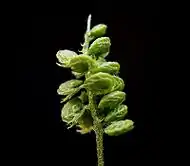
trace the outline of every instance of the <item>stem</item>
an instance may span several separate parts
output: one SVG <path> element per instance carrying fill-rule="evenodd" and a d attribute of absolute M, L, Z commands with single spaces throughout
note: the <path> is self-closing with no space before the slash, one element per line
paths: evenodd
<path fill-rule="evenodd" d="M 93 128 L 95 132 L 96 136 L 96 144 L 97 152 L 98 166 L 104 166 L 104 156 L 103 149 L 104 151 L 103 142 L 103 129 L 100 119 L 99 119 L 96 111 L 96 107 L 94 97 L 92 93 L 92 92 L 89 91 L 88 93 L 89 97 L 89 102 L 91 113 L 93 120 Z"/>
<path fill-rule="evenodd" d="M 85 41 L 83 45 L 82 53 L 85 54 L 87 51 L 89 46 L 90 40 L 88 34 L 89 36 L 88 32 L 90 31 L 91 21 L 91 13 L 88 17 L 87 24 L 87 29 L 84 37 L 85 39 Z"/>
<path fill-rule="evenodd" d="M 104 166 L 104 156 L 103 149 L 104 151 L 103 142 L 103 135 L 104 133 L 103 128 L 101 122 L 101 121 L 98 117 L 96 110 L 96 105 L 93 93 L 89 91 L 88 90 L 89 104 L 90 108 L 92 117 L 93 119 L 93 128 L 95 132 L 96 136 L 96 146 L 97 152 L 98 166 Z M 91 23 L 91 13 L 88 17 L 87 24 L 87 29 L 85 35 L 85 41 L 83 45 L 82 53 L 85 54 L 88 50 L 89 45 L 90 41 L 89 34 Z"/>
<path fill-rule="evenodd" d="M 87 31 L 85 32 L 89 32 L 90 31 L 91 23 L 91 13 L 88 17 L 87 24 Z"/>
<path fill-rule="evenodd" d="M 104 166 L 104 154 L 103 149 L 104 151 L 103 140 L 103 130 L 101 124 L 99 125 L 97 125 L 95 130 L 96 136 L 96 140 L 97 154 L 98 162 L 98 166 Z"/>

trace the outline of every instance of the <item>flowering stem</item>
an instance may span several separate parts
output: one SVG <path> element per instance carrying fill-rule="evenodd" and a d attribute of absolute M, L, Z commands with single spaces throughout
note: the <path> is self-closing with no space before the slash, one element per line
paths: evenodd
<path fill-rule="evenodd" d="M 93 120 L 93 128 L 96 135 L 96 146 L 97 152 L 98 166 L 104 166 L 104 157 L 103 148 L 103 135 L 104 133 L 102 125 L 100 119 L 98 117 L 96 110 L 96 104 L 95 102 L 93 93 L 90 91 L 88 91 L 89 104 L 91 112 L 91 113 Z M 85 35 L 85 40 L 83 46 L 82 53 L 85 54 L 88 50 L 89 45 L 90 41 L 89 35 L 88 32 L 90 31 L 91 21 L 91 15 L 88 16 L 87 25 L 87 29 Z"/>
<path fill-rule="evenodd" d="M 89 91 L 88 93 L 89 97 L 89 102 L 91 113 L 93 120 L 93 128 L 95 132 L 96 136 L 96 146 L 97 152 L 98 166 L 104 166 L 104 156 L 103 149 L 104 151 L 103 142 L 103 135 L 104 133 L 100 119 L 98 117 L 96 110 L 96 106 L 93 94 Z"/>

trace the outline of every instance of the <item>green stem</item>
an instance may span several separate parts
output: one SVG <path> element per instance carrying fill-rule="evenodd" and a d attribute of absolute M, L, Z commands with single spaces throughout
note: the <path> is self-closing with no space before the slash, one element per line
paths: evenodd
<path fill-rule="evenodd" d="M 104 133 L 102 125 L 100 119 L 98 117 L 96 110 L 96 106 L 93 94 L 91 93 L 93 92 L 88 92 L 89 98 L 89 102 L 91 113 L 93 120 L 93 128 L 95 132 L 96 136 L 96 144 L 97 152 L 98 166 L 104 166 L 104 156 L 103 149 L 104 151 L 103 140 L 103 135 Z"/>
<path fill-rule="evenodd" d="M 88 90 L 89 104 L 90 108 L 92 117 L 93 119 L 93 128 L 96 135 L 96 144 L 97 152 L 98 166 L 104 166 L 104 156 L 103 149 L 104 151 L 103 142 L 103 135 L 104 133 L 103 128 L 101 122 L 101 121 L 98 117 L 96 110 L 96 104 L 93 93 L 89 91 Z M 89 47 L 90 40 L 88 32 L 90 31 L 91 21 L 91 15 L 88 16 L 87 25 L 87 29 L 85 35 L 85 41 L 83 45 L 82 53 L 84 54 L 88 51 L 88 47 Z"/>

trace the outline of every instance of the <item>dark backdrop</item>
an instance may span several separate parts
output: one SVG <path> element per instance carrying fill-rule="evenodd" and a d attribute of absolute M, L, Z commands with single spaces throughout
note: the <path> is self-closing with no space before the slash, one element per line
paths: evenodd
<path fill-rule="evenodd" d="M 67 130 L 65 124 L 61 122 L 60 115 L 60 99 L 56 92 L 59 84 L 71 78 L 70 71 L 56 66 L 56 52 L 60 49 L 70 49 L 76 51 L 80 50 L 83 39 L 83 35 L 86 29 L 86 21 L 88 14 L 92 13 L 92 26 L 100 23 L 104 23 L 108 25 L 108 30 L 107 34 L 111 39 L 112 43 L 110 56 L 107 59 L 111 61 L 118 61 L 121 66 L 120 75 L 126 83 L 125 91 L 128 99 L 124 102 L 129 106 L 129 116 L 135 123 L 135 129 L 131 132 L 122 136 L 116 137 L 109 137 L 105 136 L 105 160 L 106 166 L 124 166 L 132 163 L 149 164 L 153 165 L 159 160 L 160 154 L 160 131 L 159 127 L 160 101 L 160 53 L 159 4 L 156 3 L 149 6 L 146 4 L 135 4 L 122 9 L 118 8 L 116 9 L 112 8 L 92 10 L 84 10 L 81 8 L 77 11 L 69 9 L 70 12 L 63 11 L 63 13 L 58 15 L 47 14 L 30 16 L 29 30 L 24 33 L 28 39 L 22 41 L 20 55 L 17 59 L 17 74 L 19 82 L 17 96 L 19 106 L 17 122 L 15 129 L 15 140 L 19 150 L 16 154 L 18 155 L 17 160 L 24 163 L 32 162 L 42 165 L 46 164 L 68 166 L 72 165 L 95 166 L 96 160 L 96 155 L 95 138 L 93 133 L 88 135 L 81 135 L 75 132 L 75 129 Z"/>

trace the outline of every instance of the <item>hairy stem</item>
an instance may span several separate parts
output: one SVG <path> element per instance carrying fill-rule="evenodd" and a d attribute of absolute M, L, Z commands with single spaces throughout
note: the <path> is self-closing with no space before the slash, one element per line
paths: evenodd
<path fill-rule="evenodd" d="M 98 117 L 96 110 L 96 105 L 93 94 L 90 92 L 88 92 L 89 98 L 89 102 L 91 113 L 93 120 L 93 128 L 95 132 L 96 136 L 96 144 L 97 152 L 98 166 L 104 166 L 104 156 L 103 149 L 104 151 L 103 142 L 103 134 L 104 134 L 102 125 L 100 119 Z"/>
<path fill-rule="evenodd" d="M 104 133 L 102 125 L 100 119 L 98 117 L 96 110 L 96 104 L 93 93 L 89 91 L 88 92 L 89 104 L 91 112 L 91 113 L 93 120 L 93 128 L 96 135 L 96 144 L 97 152 L 98 166 L 104 166 L 104 156 L 103 149 L 104 151 L 103 144 L 103 135 Z M 89 34 L 91 23 L 91 15 L 88 16 L 87 25 L 87 29 L 85 35 L 85 40 L 83 46 L 82 53 L 85 54 L 88 50 L 89 45 L 90 41 Z"/>

